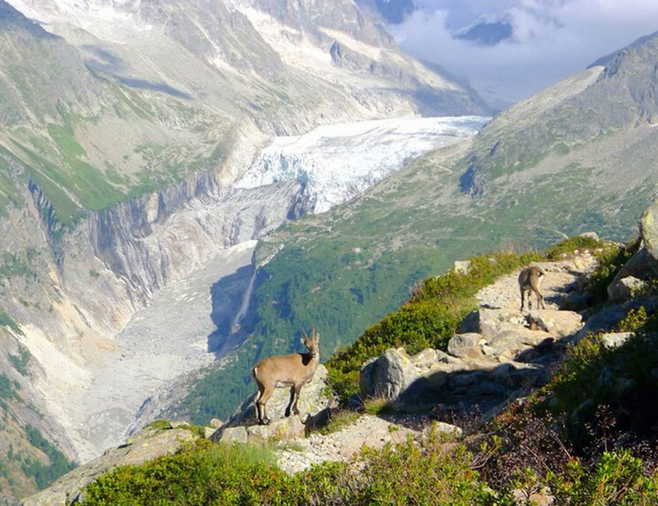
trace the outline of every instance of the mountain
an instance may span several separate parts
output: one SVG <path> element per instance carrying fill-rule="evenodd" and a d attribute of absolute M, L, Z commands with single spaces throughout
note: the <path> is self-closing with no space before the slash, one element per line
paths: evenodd
<path fill-rule="evenodd" d="M 224 1 L 214 2 L 81 2 L 45 0 L 0 0 L 0 319 L 3 334 L 13 345 L 0 348 L 0 374 L 17 398 L 8 403 L 24 429 L 11 432 L 15 448 L 25 448 L 25 460 L 34 449 L 44 467 L 51 465 L 43 441 L 58 447 L 68 459 L 90 458 L 90 440 L 100 436 L 93 428 L 106 422 L 105 413 L 87 426 L 72 401 L 92 382 L 91 372 L 120 356 L 123 342 L 114 340 L 138 311 L 149 305 L 155 293 L 188 277 L 230 246 L 253 240 L 306 211 L 302 185 L 294 180 L 263 188 L 235 188 L 234 184 L 271 136 L 304 133 L 316 127 L 339 122 L 427 114 L 483 114 L 489 110 L 473 91 L 402 54 L 384 30 L 353 2 Z M 20 493 L 41 484 L 22 473 Z M 25 420 L 35 429 L 31 443 Z M 11 497 L 12 485 L 2 482 Z"/>
<path fill-rule="evenodd" d="M 260 241 L 256 254 L 256 284 L 244 325 L 248 345 L 201 382 L 174 413 L 189 413 L 198 421 L 230 411 L 229 401 L 237 402 L 249 392 L 248 367 L 259 357 L 292 349 L 296 333 L 314 326 L 323 337 L 323 355 L 352 342 L 375 321 L 407 298 L 414 284 L 427 275 L 447 270 L 456 259 L 498 248 L 525 249 L 543 246 L 562 237 L 591 230 L 616 240 L 628 239 L 633 223 L 657 189 L 656 90 L 655 62 L 658 58 L 658 37 L 654 36 L 617 54 L 606 66 L 595 66 L 564 80 L 493 118 L 475 138 L 426 155 L 371 189 L 361 197 L 322 216 L 307 216 Z"/>
<path fill-rule="evenodd" d="M 477 45 L 488 46 L 494 46 L 499 43 L 512 37 L 513 33 L 513 26 L 508 19 L 496 20 L 497 19 L 489 20 L 485 18 L 476 20 L 475 22 L 461 29 L 454 34 L 456 38 L 470 41 Z"/>

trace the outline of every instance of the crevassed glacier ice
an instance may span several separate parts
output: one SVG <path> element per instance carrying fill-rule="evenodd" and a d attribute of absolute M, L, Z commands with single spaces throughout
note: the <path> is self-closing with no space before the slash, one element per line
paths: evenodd
<path fill-rule="evenodd" d="M 357 196 L 376 183 L 401 168 L 410 160 L 432 150 L 445 146 L 476 134 L 490 118 L 478 116 L 457 116 L 449 117 L 386 119 L 322 126 L 300 136 L 276 137 L 263 149 L 247 172 L 236 183 L 236 188 L 252 188 L 277 182 L 296 179 L 305 185 L 305 192 L 312 205 L 314 213 L 322 213 Z"/>

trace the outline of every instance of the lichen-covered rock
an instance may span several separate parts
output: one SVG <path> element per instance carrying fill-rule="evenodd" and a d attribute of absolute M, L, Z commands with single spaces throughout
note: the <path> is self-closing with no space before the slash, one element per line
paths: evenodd
<path fill-rule="evenodd" d="M 248 437 L 247 428 L 244 426 L 237 426 L 235 427 L 231 427 L 221 428 L 215 431 L 210 438 L 212 441 L 217 442 L 221 441 L 225 443 L 247 443 Z"/>
<path fill-rule="evenodd" d="M 397 399 L 400 394 L 420 376 L 418 371 L 404 350 L 389 349 L 381 356 L 375 359 L 371 359 L 362 366 L 359 380 L 361 397 L 365 399 L 370 398 L 383 398 L 391 400 Z"/>
<path fill-rule="evenodd" d="M 455 261 L 454 264 L 453 269 L 455 273 L 462 275 L 468 274 L 469 270 L 470 272 L 471 262 L 468 260 L 464 261 Z"/>
<path fill-rule="evenodd" d="M 631 332 L 619 332 L 615 333 L 607 333 L 601 335 L 602 344 L 608 348 L 616 348 L 621 346 L 627 342 L 634 334 Z"/>

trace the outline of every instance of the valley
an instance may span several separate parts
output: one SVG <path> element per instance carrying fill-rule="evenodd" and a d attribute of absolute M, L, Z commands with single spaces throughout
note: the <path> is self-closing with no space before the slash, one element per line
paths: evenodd
<path fill-rule="evenodd" d="M 321 356 L 327 358 L 358 340 L 370 327 L 406 301 L 424 279 L 445 273 L 456 260 L 493 251 L 530 252 L 572 235 L 592 231 L 614 241 L 630 239 L 634 222 L 658 189 L 657 34 L 646 37 L 494 116 L 491 109 L 466 82 L 402 53 L 376 13 L 380 2 L 337 0 L 291 2 L 287 0 L 141 1 L 0 0 L 0 340 L 0 504 L 12 504 L 79 463 L 89 461 L 158 418 L 187 419 L 202 425 L 217 417 L 224 419 L 254 390 L 248 373 L 255 362 L 268 355 L 297 351 L 299 333 L 315 327 L 321 335 Z"/>

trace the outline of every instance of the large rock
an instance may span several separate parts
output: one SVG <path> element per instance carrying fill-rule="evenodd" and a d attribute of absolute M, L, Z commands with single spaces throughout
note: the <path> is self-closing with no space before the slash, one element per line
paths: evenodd
<path fill-rule="evenodd" d="M 629 276 L 619 279 L 617 276 L 607 288 L 607 291 L 609 299 L 616 302 L 628 300 L 634 297 L 643 289 L 646 284 L 646 282 L 633 276 Z"/>
<path fill-rule="evenodd" d="M 557 338 L 561 338 L 576 334 L 583 324 L 581 315 L 572 311 L 543 309 L 531 311 L 528 315 L 528 320 L 532 329 L 534 325 L 539 329 L 547 332 L 553 335 Z"/>
<path fill-rule="evenodd" d="M 656 267 L 658 264 L 658 197 L 656 197 L 643 213 L 640 219 L 640 232 L 644 243 L 644 247 L 649 257 L 653 260 L 652 267 Z M 658 276 L 658 271 L 655 272 Z"/>
<path fill-rule="evenodd" d="M 373 398 L 383 398 L 391 400 L 397 399 L 400 394 L 419 377 L 419 372 L 404 350 L 389 349 L 382 356 L 369 360 L 362 366 L 359 381 L 362 399 Z"/>
<path fill-rule="evenodd" d="M 457 334 L 450 339 L 448 343 L 447 349 L 450 354 L 456 357 L 465 358 L 479 358 L 483 356 L 483 352 L 480 346 L 480 343 L 483 338 L 483 336 L 477 333 L 466 333 L 462 334 Z"/>
<path fill-rule="evenodd" d="M 233 443 L 264 443 L 272 440 L 279 441 L 288 441 L 296 438 L 305 436 L 306 428 L 298 416 L 293 416 L 274 421 L 268 425 L 261 425 L 241 426 L 222 428 L 218 429 L 210 438 L 212 441 L 232 444 Z"/>
<path fill-rule="evenodd" d="M 184 444 L 197 440 L 199 436 L 194 433 L 189 425 L 178 425 L 176 429 L 170 425 L 164 428 L 146 427 L 129 439 L 126 444 L 109 450 L 102 456 L 73 470 L 60 478 L 48 488 L 37 494 L 23 500 L 22 505 L 27 506 L 64 506 L 82 500 L 84 495 L 82 491 L 84 487 L 103 474 L 119 466 L 128 465 L 138 465 L 161 456 L 174 453 Z"/>
<path fill-rule="evenodd" d="M 525 351 L 550 341 L 554 341 L 554 336 L 547 332 L 540 330 L 532 330 L 522 327 L 516 327 L 497 334 L 488 344 L 495 352 L 496 356 L 501 355 L 506 355 L 515 358 L 521 353 Z"/>
<path fill-rule="evenodd" d="M 482 308 L 471 313 L 464 318 L 460 325 L 459 331 L 463 334 L 478 333 L 487 341 L 491 341 L 501 334 L 517 329 L 525 324 L 525 318 L 519 311 Z"/>
<path fill-rule="evenodd" d="M 317 369 L 312 380 L 302 387 L 298 404 L 298 408 L 302 417 L 311 416 L 330 406 L 335 402 L 333 398 L 327 395 L 327 368 L 320 364 Z M 256 392 L 236 409 L 224 426 L 228 428 L 246 424 L 255 424 L 257 419 L 254 403 Z M 266 409 L 269 419 L 273 421 L 283 418 L 285 410 L 290 400 L 290 388 L 277 388 L 267 403 Z M 257 388 L 254 383 L 254 391 Z"/>

